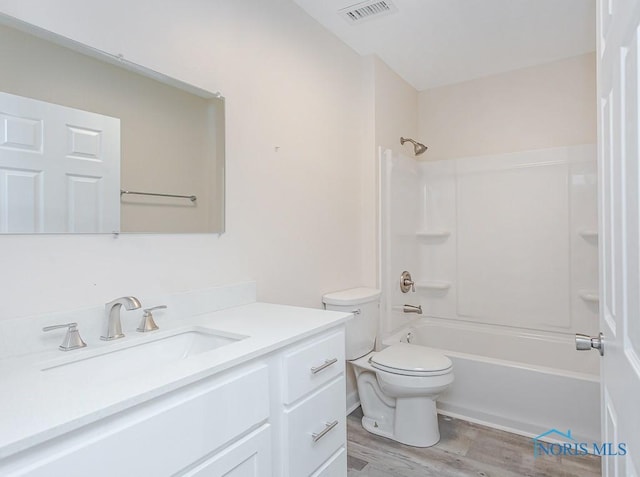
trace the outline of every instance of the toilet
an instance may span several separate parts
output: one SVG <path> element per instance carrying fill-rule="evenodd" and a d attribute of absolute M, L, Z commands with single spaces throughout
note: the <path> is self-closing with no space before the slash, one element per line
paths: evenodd
<path fill-rule="evenodd" d="M 454 380 L 452 361 L 443 354 L 426 347 L 399 342 L 376 352 L 374 350 L 379 318 L 380 291 L 372 288 L 355 288 L 323 295 L 323 301 L 326 309 L 353 313 L 355 317 L 346 324 L 346 358 L 352 365 L 356 377 L 358 392 L 363 413 L 362 424 L 367 431 L 414 447 L 428 447 L 436 444 L 440 438 L 436 407 L 436 399 Z"/>

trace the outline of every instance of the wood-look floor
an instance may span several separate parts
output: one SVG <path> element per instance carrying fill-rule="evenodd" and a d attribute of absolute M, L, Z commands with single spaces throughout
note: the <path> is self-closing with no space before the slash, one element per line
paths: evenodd
<path fill-rule="evenodd" d="M 600 477 L 600 458 L 595 456 L 540 456 L 534 459 L 532 442 L 529 438 L 489 428 L 462 420 L 439 416 L 441 439 L 438 444 L 430 448 L 417 448 L 403 445 L 392 440 L 371 434 L 361 427 L 362 412 L 359 408 L 347 418 L 348 446 L 348 477 L 468 477 Z"/>

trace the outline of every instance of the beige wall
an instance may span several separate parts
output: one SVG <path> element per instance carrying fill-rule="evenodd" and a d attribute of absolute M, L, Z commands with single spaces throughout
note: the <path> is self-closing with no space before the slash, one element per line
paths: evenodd
<path fill-rule="evenodd" d="M 375 117 L 376 145 L 412 156 L 413 149 L 408 145 L 400 146 L 400 137 L 409 137 L 418 141 L 422 140 L 418 136 L 418 115 L 419 93 L 396 73 L 389 68 L 382 60 L 374 57 L 375 75 Z"/>
<path fill-rule="evenodd" d="M 136 196 L 123 196 L 121 210 L 121 230 L 125 232 L 202 232 L 220 230 L 219 204 L 223 199 L 212 173 L 208 176 L 205 172 L 213 160 L 215 168 L 215 144 L 208 143 L 207 138 L 216 137 L 209 110 L 218 100 L 208 100 L 30 35 L 7 27 L 0 26 L 0 44 L 4 45 L 2 52 L 3 73 L 0 77 L 0 90 L 6 92 L 121 119 L 121 185 L 123 189 L 138 191 L 190 195 L 196 195 L 199 200 L 192 204 L 189 200 Z"/>
<path fill-rule="evenodd" d="M 429 147 L 424 160 L 435 160 L 519 151 L 596 142 L 596 97 L 595 54 L 594 53 L 465 82 L 427 90 L 420 93 L 420 136 Z"/>
<path fill-rule="evenodd" d="M 226 98 L 227 120 L 227 215 L 225 235 L 178 235 L 62 236 L 3 236 L 0 251 L 0 319 L 92 305 L 124 295 L 150 295 L 256 279 L 259 300 L 320 308 L 322 293 L 360 285 L 376 278 L 363 274 L 361 240 L 363 202 L 361 171 L 365 155 L 362 138 L 367 127 L 364 114 L 371 99 L 365 97 L 362 58 L 325 30 L 289 0 L 195 0 L 188 2 L 158 0 L 153 2 L 62 0 L 52 3 L 47 0 L 0 0 L 0 10 L 113 54 L 121 53 L 128 59 L 210 91 L 221 91 Z"/>

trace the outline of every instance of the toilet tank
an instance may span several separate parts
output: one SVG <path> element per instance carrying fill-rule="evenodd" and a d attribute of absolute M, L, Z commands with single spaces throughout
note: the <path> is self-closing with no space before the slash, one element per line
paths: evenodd
<path fill-rule="evenodd" d="M 354 313 L 354 317 L 346 323 L 346 360 L 353 360 L 365 355 L 374 349 L 379 319 L 379 312 L 380 290 L 371 288 L 360 287 L 326 294 L 322 297 L 325 309 L 350 313 Z"/>

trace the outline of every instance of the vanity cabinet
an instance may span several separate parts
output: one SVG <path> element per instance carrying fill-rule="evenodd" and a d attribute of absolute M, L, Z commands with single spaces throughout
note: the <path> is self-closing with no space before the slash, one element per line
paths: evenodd
<path fill-rule="evenodd" d="M 154 398 L 136 398 L 139 404 L 50 440 L 0 461 L 0 475 L 10 477 L 87 477 L 151 477 L 172 476 L 205 477 L 225 476 L 230 477 L 346 477 L 346 460 L 344 324 L 255 358 L 230 369 Z"/>
<path fill-rule="evenodd" d="M 246 432 L 259 427 L 269 428 L 269 399 L 259 399 L 258 396 L 268 396 L 269 382 L 269 369 L 265 364 L 245 366 L 220 376 L 215 376 L 151 400 L 45 443 L 10 460 L 12 464 L 0 466 L 0 475 L 37 477 L 72 476 L 111 477 L 115 476 L 148 477 L 166 476 L 185 473 L 196 463 L 208 457 Z M 265 464 L 264 473 L 255 475 L 269 475 L 270 447 L 256 447 L 262 455 L 258 461 Z M 247 442 L 246 448 L 254 446 L 254 442 Z"/>

